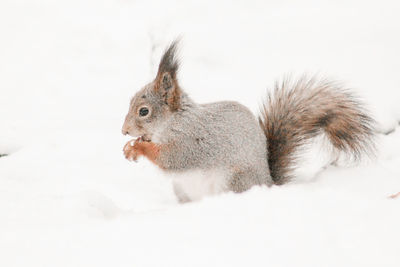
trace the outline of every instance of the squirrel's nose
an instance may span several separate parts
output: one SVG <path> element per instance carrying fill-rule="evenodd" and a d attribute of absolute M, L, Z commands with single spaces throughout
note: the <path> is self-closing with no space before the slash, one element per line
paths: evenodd
<path fill-rule="evenodd" d="M 129 128 L 125 127 L 123 127 L 122 130 L 122 134 L 125 135 L 129 134 Z"/>
<path fill-rule="evenodd" d="M 125 135 L 129 134 L 130 128 L 129 124 L 128 126 L 127 123 L 124 123 L 123 127 L 122 128 L 122 134 Z"/>

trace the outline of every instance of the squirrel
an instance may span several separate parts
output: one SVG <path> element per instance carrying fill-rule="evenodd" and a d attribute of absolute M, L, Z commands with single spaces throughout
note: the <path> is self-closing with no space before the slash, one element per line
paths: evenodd
<path fill-rule="evenodd" d="M 226 101 L 203 104 L 198 104 L 191 99 L 179 85 L 177 77 L 179 62 L 177 55 L 178 41 L 175 40 L 165 51 L 161 59 L 155 79 L 137 92 L 130 102 L 129 110 L 122 128 L 122 133 L 138 138 L 128 141 L 123 150 L 126 159 L 135 161 L 142 155 L 167 173 L 171 173 L 178 177 L 173 179 L 173 189 L 181 203 L 200 199 L 206 196 L 228 191 L 243 192 L 256 185 L 281 185 L 290 181 L 297 157 L 295 152 L 317 135 L 324 133 L 335 149 L 346 153 L 356 160 L 366 154 L 374 154 L 374 121 L 360 102 L 350 91 L 341 87 L 330 81 L 304 78 L 292 83 L 287 80 L 276 84 L 274 90 L 269 93 L 261 108 L 261 113 L 257 120 L 248 108 L 236 102 Z M 200 175 L 187 175 L 189 171 Z"/>

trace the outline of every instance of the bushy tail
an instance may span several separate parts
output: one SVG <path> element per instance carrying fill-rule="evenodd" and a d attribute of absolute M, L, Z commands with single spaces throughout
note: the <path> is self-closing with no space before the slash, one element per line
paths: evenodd
<path fill-rule="evenodd" d="M 296 162 L 296 150 L 319 134 L 324 132 L 335 148 L 348 153 L 358 160 L 363 154 L 370 154 L 374 152 L 374 121 L 364 109 L 360 102 L 347 90 L 342 88 L 334 83 L 323 80 L 319 81 L 314 78 L 310 79 L 304 78 L 294 83 L 287 80 L 275 85 L 275 90 L 267 96 L 267 100 L 263 105 L 259 121 L 267 137 L 268 159 L 271 177 L 276 184 L 282 184 L 290 180 L 292 170 Z"/>

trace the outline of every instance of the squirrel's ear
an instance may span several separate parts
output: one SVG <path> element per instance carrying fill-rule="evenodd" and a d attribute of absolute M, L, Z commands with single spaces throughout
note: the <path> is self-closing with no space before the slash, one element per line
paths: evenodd
<path fill-rule="evenodd" d="M 178 84 L 177 77 L 176 79 L 179 63 L 176 57 L 176 52 L 178 41 L 176 40 L 168 47 L 161 59 L 156 79 L 156 83 L 155 90 L 159 93 L 164 97 L 166 102 L 172 110 L 176 110 L 180 108 L 181 89 Z"/>
<path fill-rule="evenodd" d="M 176 79 L 168 72 L 166 72 L 162 74 L 157 79 L 155 89 L 164 99 L 165 103 L 169 106 L 172 111 L 175 111 L 179 109 L 181 105 L 181 90 Z"/>
<path fill-rule="evenodd" d="M 174 85 L 174 81 L 171 76 L 168 72 L 164 73 L 163 73 L 161 78 L 160 85 L 160 89 L 165 92 L 167 92 L 171 90 Z"/>

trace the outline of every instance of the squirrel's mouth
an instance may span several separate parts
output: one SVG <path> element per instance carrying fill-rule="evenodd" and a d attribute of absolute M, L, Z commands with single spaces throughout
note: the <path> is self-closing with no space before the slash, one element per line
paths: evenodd
<path fill-rule="evenodd" d="M 140 140 L 146 142 L 151 142 L 151 139 L 147 137 L 149 136 L 144 135 L 142 136 L 134 136 L 134 140 L 133 138 L 130 142 L 130 145 L 133 146 L 138 139 L 142 139 Z"/>
<path fill-rule="evenodd" d="M 142 140 L 147 142 L 151 142 L 151 137 L 145 134 L 142 136 L 141 135 Z"/>

